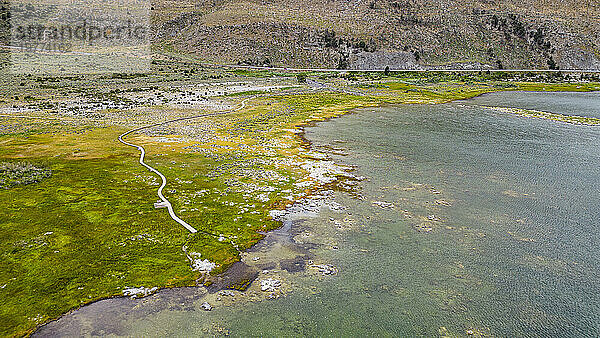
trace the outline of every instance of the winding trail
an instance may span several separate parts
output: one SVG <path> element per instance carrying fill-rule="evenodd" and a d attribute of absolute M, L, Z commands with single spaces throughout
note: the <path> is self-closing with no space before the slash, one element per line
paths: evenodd
<path fill-rule="evenodd" d="M 128 135 L 142 130 L 158 126 L 160 126 L 176 122 L 195 119 L 203 117 L 222 115 L 235 112 L 245 108 L 247 101 L 252 98 L 247 98 L 241 102 L 241 105 L 237 108 L 233 110 L 220 112 L 210 113 L 175 119 L 130 130 L 120 135 L 118 139 L 120 142 L 128 146 L 133 147 L 140 151 L 139 163 L 146 168 L 160 177 L 162 181 L 162 183 L 157 192 L 158 196 L 163 204 L 167 207 L 170 217 L 192 233 L 199 232 L 196 229 L 180 218 L 175 213 L 171 204 L 168 199 L 164 196 L 162 192 L 167 183 L 166 177 L 156 169 L 144 162 L 146 152 L 143 146 L 134 144 L 126 141 L 123 138 Z M 218 235 L 206 232 L 206 233 L 216 237 Z"/>

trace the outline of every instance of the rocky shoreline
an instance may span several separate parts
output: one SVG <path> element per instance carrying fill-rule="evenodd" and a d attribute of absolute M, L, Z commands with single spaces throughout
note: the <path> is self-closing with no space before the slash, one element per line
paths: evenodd
<path fill-rule="evenodd" d="M 161 304 L 170 301 L 161 299 L 175 297 L 201 302 L 199 309 L 210 312 L 217 307 L 239 305 L 245 302 L 255 302 L 284 297 L 293 290 L 292 274 L 303 273 L 314 276 L 315 282 L 324 277 L 334 276 L 339 272 L 337 267 L 311 254 L 312 245 L 306 242 L 307 236 L 313 236 L 301 228 L 303 219 L 316 217 L 322 209 L 326 209 L 335 212 L 343 212 L 344 208 L 333 200 L 334 192 L 343 190 L 336 187 L 343 181 L 355 182 L 365 179 L 352 174 L 353 168 L 336 164 L 329 157 L 326 151 L 340 155 L 340 149 L 331 145 L 330 149 L 316 150 L 304 135 L 304 127 L 315 125 L 316 121 L 304 123 L 292 132 L 302 140 L 299 150 L 303 151 L 305 162 L 298 165 L 306 172 L 305 180 L 297 182 L 311 193 L 294 201 L 283 210 L 271 210 L 271 217 L 282 224 L 280 228 L 266 233 L 265 238 L 248 250 L 243 253 L 241 261 L 235 263 L 224 272 L 215 276 L 210 276 L 209 272 L 215 267 L 213 263 L 192 252 L 187 253 L 191 268 L 206 272 L 200 284 L 195 287 L 174 287 L 170 288 L 146 287 L 133 287 L 124 289 L 122 295 L 98 300 L 84 305 L 67 313 L 56 319 L 38 327 L 32 336 L 45 336 L 52 333 L 53 328 L 62 326 L 63 322 L 83 311 L 95 311 L 96 307 L 101 308 L 117 306 L 126 307 L 131 311 L 143 304 Z M 352 183 L 345 192 L 353 191 L 357 195 L 359 187 Z M 304 239 L 297 242 L 297 238 Z M 321 122 L 328 120 L 316 120 Z"/>

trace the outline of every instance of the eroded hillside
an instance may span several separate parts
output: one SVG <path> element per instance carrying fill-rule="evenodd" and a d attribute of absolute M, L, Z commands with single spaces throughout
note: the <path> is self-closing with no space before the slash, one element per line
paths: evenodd
<path fill-rule="evenodd" d="M 183 2 L 157 0 L 153 6 L 153 19 L 155 26 L 155 41 L 159 46 L 195 54 L 206 61 L 222 63 L 363 69 L 383 68 L 388 65 L 393 68 L 410 69 L 431 66 L 439 68 L 522 68 L 600 69 L 600 46 L 596 38 L 600 30 L 599 19 L 600 6 L 592 1 L 537 1 L 411 0 L 327 1 L 323 0 L 221 1 L 188 0 Z"/>

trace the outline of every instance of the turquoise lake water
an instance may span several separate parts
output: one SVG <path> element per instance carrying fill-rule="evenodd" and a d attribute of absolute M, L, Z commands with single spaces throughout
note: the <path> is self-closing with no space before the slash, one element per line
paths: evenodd
<path fill-rule="evenodd" d="M 293 286 L 284 298 L 219 306 L 208 312 L 200 310 L 201 299 L 193 289 L 168 290 L 138 302 L 125 299 L 100 301 L 40 330 L 38 334 L 64 334 L 160 336 L 218 335 L 225 333 L 235 336 L 427 336 L 480 334 L 498 336 L 554 336 L 600 337 L 600 128 L 580 126 L 501 113 L 483 106 L 502 106 L 599 117 L 600 95 L 584 93 L 498 93 L 444 105 L 410 105 L 365 109 L 306 129 L 306 136 L 318 151 L 336 150 L 329 156 L 337 162 L 356 167 L 353 174 L 367 178 L 359 183 L 359 199 L 338 191 L 332 196 L 345 210 L 324 210 L 318 216 L 292 222 L 255 249 L 257 254 L 279 245 L 296 252 L 298 257 L 333 264 L 339 273 L 323 277 L 307 271 L 290 273 L 283 282 Z M 300 243 L 299 239 L 306 231 L 314 235 Z"/>

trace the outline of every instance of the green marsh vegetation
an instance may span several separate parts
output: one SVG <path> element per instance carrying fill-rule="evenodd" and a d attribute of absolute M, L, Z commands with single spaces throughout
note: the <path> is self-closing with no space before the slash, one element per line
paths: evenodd
<path fill-rule="evenodd" d="M 38 326 L 70 310 L 99 299 L 121 295 L 126 287 L 167 287 L 190 286 L 209 281 L 211 277 L 191 269 L 183 247 L 216 264 L 213 275 L 221 273 L 238 260 L 241 252 L 264 238 L 262 233 L 280 226 L 270 219 L 269 211 L 292 203 L 283 191 L 292 191 L 296 196 L 310 192 L 293 184 L 306 178 L 306 172 L 296 165 L 280 163 L 287 159 L 301 162 L 303 141 L 294 131 L 305 124 L 342 115 L 353 109 L 386 104 L 417 103 L 441 103 L 500 90 L 600 90 L 600 85 L 589 82 L 535 82 L 523 77 L 517 81 L 473 75 L 392 73 L 388 76 L 373 73 L 345 74 L 311 73 L 307 75 L 327 83 L 327 88 L 314 91 L 285 88 L 280 92 L 248 92 L 221 97 L 235 103 L 245 98 L 252 98 L 245 109 L 231 114 L 186 122 L 191 129 L 206 128 L 205 121 L 216 137 L 207 142 L 196 141 L 175 128 L 150 135 L 131 135 L 130 140 L 147 148 L 147 161 L 169 179 L 165 192 L 179 216 L 202 232 L 193 235 L 171 220 L 165 210 L 153 209 L 159 179 L 139 165 L 137 151 L 119 144 L 116 137 L 128 129 L 120 124 L 111 127 L 111 113 L 129 113 L 117 110 L 102 112 L 103 120 L 84 119 L 77 125 L 60 122 L 61 115 L 51 115 L 59 121 L 0 119 L 0 183 L 8 177 L 3 168 L 23 167 L 22 174 L 9 176 L 30 184 L 11 184 L 10 189 L 0 189 L 0 202 L 5 206 L 0 212 L 0 265 L 0 335 L 27 335 Z M 194 65 L 194 72 L 183 73 L 187 65 L 157 61 L 153 72 L 141 77 L 122 76 L 24 77 L 10 91 L 4 90 L 0 99 L 10 107 L 55 103 L 74 94 L 93 100 L 122 98 L 122 94 L 199 83 L 203 81 L 273 77 L 293 78 L 293 74 L 276 74 L 265 72 L 204 70 Z M 169 115 L 173 110 L 165 106 L 154 106 L 152 113 Z M 158 137 L 181 138 L 177 141 L 159 141 Z M 46 108 L 39 108 L 35 114 L 50 114 Z"/>

